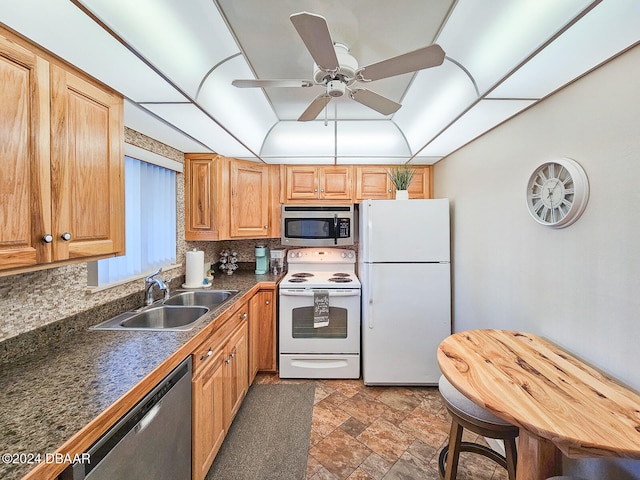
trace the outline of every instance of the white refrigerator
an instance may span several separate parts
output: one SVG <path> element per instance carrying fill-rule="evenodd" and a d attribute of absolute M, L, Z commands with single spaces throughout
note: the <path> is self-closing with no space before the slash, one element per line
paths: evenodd
<path fill-rule="evenodd" d="M 362 285 L 362 362 L 363 380 L 366 385 L 436 385 L 440 376 L 436 355 L 438 344 L 451 333 L 451 305 L 449 199 L 416 200 L 365 200 L 359 206 L 359 250 L 358 275 Z"/>

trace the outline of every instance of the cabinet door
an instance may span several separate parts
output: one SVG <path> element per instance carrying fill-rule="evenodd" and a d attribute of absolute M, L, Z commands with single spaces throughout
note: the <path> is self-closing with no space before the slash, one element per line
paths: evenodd
<path fill-rule="evenodd" d="M 432 198 L 431 187 L 431 166 L 419 166 L 415 167 L 416 173 L 408 189 L 408 194 L 410 199 L 416 198 L 417 199 L 425 199 Z"/>
<path fill-rule="evenodd" d="M 51 71 L 51 140 L 51 181 L 54 260 L 98 256 L 124 252 L 124 193 L 123 114 L 122 99 L 53 64 Z"/>
<path fill-rule="evenodd" d="M 248 390 L 248 342 L 247 323 L 244 321 L 232 336 L 227 344 L 225 364 L 225 413 L 226 429 L 230 425 L 238 410 Z M 240 311 L 239 315 L 248 317 L 246 304 Z"/>
<path fill-rule="evenodd" d="M 260 315 L 261 311 L 260 294 L 258 291 L 249 301 L 248 331 L 249 341 L 249 365 L 248 369 L 249 379 L 249 385 L 252 384 L 258 371 L 259 356 L 260 354 L 259 348 L 260 336 Z"/>
<path fill-rule="evenodd" d="M 192 479 L 197 480 L 204 479 L 225 437 L 226 427 L 224 416 L 224 397 L 223 393 L 224 377 L 224 361 L 226 357 L 223 349 L 219 349 L 205 359 L 201 370 L 192 381 Z"/>
<path fill-rule="evenodd" d="M 43 235 L 51 233 L 50 179 L 49 166 L 49 95 L 48 62 L 0 35 L 0 125 L 0 270 L 51 262 L 51 245 L 42 241 Z"/>
<path fill-rule="evenodd" d="M 186 241 L 203 240 L 218 240 L 218 230 L 215 222 L 213 198 L 215 171 L 213 158 L 209 156 L 201 156 L 195 158 L 185 157 L 185 237 Z"/>
<path fill-rule="evenodd" d="M 268 165 L 232 160 L 231 165 L 231 185 L 230 234 L 231 238 L 254 238 L 267 237 L 269 232 L 269 208 L 270 204 L 269 175 Z"/>
<path fill-rule="evenodd" d="M 373 166 L 369 167 L 356 167 L 356 201 L 360 201 L 368 199 L 393 199 L 393 186 L 391 181 L 387 172 L 387 168 L 382 166 Z"/>
<path fill-rule="evenodd" d="M 276 328 L 275 315 L 276 309 L 275 301 L 276 295 L 274 290 L 262 290 L 258 292 L 259 318 L 259 322 L 258 363 L 257 368 L 261 371 L 275 372 L 277 370 L 276 363 Z"/>
<path fill-rule="evenodd" d="M 348 166 L 342 167 L 319 167 L 320 179 L 320 198 L 328 200 L 342 200 L 351 201 L 352 197 L 352 167 Z"/>
<path fill-rule="evenodd" d="M 299 166 L 286 166 L 287 177 L 286 182 L 286 191 L 288 200 L 312 200 L 318 198 L 318 171 L 317 167 Z"/>
<path fill-rule="evenodd" d="M 260 290 L 250 299 L 249 314 L 249 342 L 250 346 L 249 355 L 249 364 L 250 384 L 253 380 L 257 372 L 260 371 L 276 372 L 276 339 L 275 306 L 274 302 L 275 294 L 274 290 Z"/>

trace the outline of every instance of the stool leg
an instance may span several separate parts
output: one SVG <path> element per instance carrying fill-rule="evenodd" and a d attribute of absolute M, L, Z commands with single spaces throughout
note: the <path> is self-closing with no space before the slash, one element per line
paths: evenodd
<path fill-rule="evenodd" d="M 456 480 L 457 472 L 463 428 L 455 419 L 452 419 L 451 428 L 449 438 L 449 443 L 444 480 Z"/>
<path fill-rule="evenodd" d="M 507 468 L 508 476 L 509 480 L 515 480 L 516 478 L 517 452 L 515 439 L 511 438 L 504 440 L 506 463 L 507 461 Z"/>

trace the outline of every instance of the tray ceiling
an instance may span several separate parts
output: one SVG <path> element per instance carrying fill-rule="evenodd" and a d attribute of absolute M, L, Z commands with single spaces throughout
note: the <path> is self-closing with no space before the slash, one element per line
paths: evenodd
<path fill-rule="evenodd" d="M 310 0 L 215 0 L 34 0 L 12 3 L 0 13 L 0 21 L 126 95 L 125 124 L 184 152 L 212 151 L 229 156 L 262 160 L 269 163 L 403 163 L 434 163 L 463 145 L 640 41 L 640 3 L 634 0 L 518 0 L 406 0 L 398 3 L 381 0 L 324 1 Z M 302 10 L 325 16 L 333 40 L 346 45 L 360 67 L 435 43 L 443 48 L 447 57 L 441 66 L 367 83 L 365 87 L 403 105 L 395 114 L 385 116 L 346 97 L 333 99 L 315 121 L 300 122 L 296 120 L 317 95 L 323 94 L 323 87 L 246 89 L 232 87 L 234 79 L 313 79 L 314 61 L 288 17 Z"/>

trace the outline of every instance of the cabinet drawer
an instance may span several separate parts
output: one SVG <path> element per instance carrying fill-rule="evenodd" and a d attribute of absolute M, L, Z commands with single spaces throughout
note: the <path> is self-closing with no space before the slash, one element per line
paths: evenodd
<path fill-rule="evenodd" d="M 200 373 L 201 369 L 210 367 L 210 363 L 216 361 L 221 362 L 223 357 L 219 355 L 225 343 L 219 341 L 217 335 L 216 338 L 210 338 L 193 352 L 193 377 L 195 378 Z"/>

